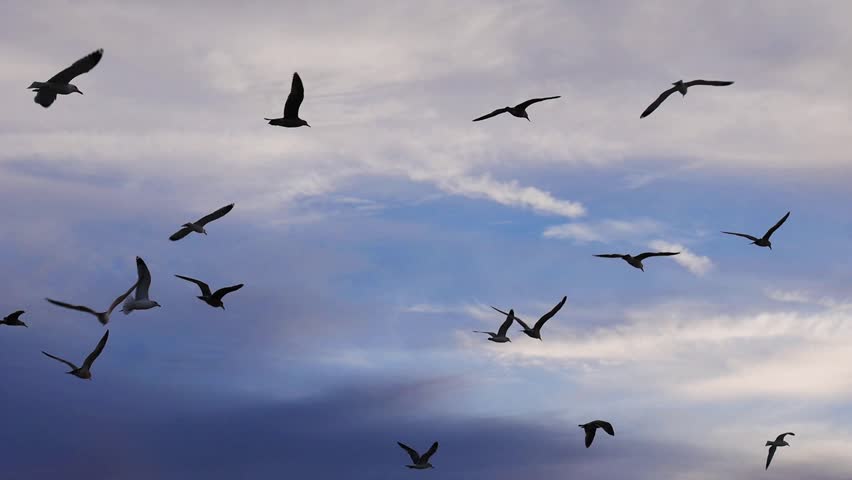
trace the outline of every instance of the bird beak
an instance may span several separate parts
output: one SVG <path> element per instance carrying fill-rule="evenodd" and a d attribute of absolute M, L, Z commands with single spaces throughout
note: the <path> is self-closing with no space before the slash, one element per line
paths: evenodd
<path fill-rule="evenodd" d="M 82 92 L 78 90 L 76 92 L 82 95 L 83 95 L 83 92 Z"/>
<path fill-rule="evenodd" d="M 541 338 L 537 338 L 541 341 L 543 340 Z"/>
<path fill-rule="evenodd" d="M 532 121 L 528 118 L 530 117 L 525 117 L 530 123 Z"/>
<path fill-rule="evenodd" d="M 221 309 L 225 310 L 225 306 L 223 305 L 221 305 L 220 308 L 223 308 Z"/>
<path fill-rule="evenodd" d="M 772 249 L 771 245 L 767 246 L 771 249 L 770 250 Z"/>
<path fill-rule="evenodd" d="M 307 122 L 306 125 L 307 126 L 310 128 L 312 128 Z"/>

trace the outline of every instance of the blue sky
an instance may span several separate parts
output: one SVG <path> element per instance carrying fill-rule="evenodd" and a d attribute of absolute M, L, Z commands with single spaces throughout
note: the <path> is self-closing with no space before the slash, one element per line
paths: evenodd
<path fill-rule="evenodd" d="M 777 478 L 848 479 L 852 473 L 852 394 L 850 245 L 848 132 L 852 126 L 848 60 L 852 45 L 847 2 L 472 2 L 255 2 L 237 7 L 229 2 L 67 3 L 11 1 L 0 20 L 0 87 L 5 114 L 0 117 L 0 263 L 4 276 L 3 315 L 22 308 L 30 329 L 0 327 L 0 426 L 4 474 L 11 478 L 210 479 L 303 477 L 371 479 L 438 476 L 445 479 L 619 478 L 692 480 Z M 113 316 L 109 343 L 93 369 L 93 382 L 77 381 L 39 350 L 81 361 L 104 332 L 94 318 L 50 306 L 44 296 L 102 308 L 135 281 L 136 255 L 144 257 L 153 275 L 151 294 L 164 308 Z M 105 51 L 101 64 L 75 82 L 86 95 L 60 98 L 46 111 L 23 89 L 98 47 Z M 514 309 L 524 319 L 535 319 L 566 295 L 569 300 L 536 342 L 514 331 L 512 344 L 494 345 L 470 330 L 495 329 L 501 320 L 488 306 Z M 303 78 L 307 95 L 300 113 L 314 128 L 274 129 L 261 120 L 281 111 L 294 70 Z M 673 96 L 648 119 L 638 115 L 670 82 L 694 78 L 735 80 L 732 87 L 693 89 L 685 98 Z M 202 278 L 215 287 L 245 282 L 221 311 L 196 300 L 196 289 L 173 274 Z M 179 225 L 234 201 L 234 211 L 208 227 L 209 235 L 167 241 Z M 469 120 L 502 106 L 549 94 L 563 98 L 530 107 L 531 122 L 503 116 L 475 124 Z M 648 260 L 645 273 L 593 254 L 637 252 L 677 247 L 680 257 Z M 440 440 L 434 471 L 410 472 L 396 440 L 423 449 Z M 761 234 L 789 210 L 790 219 L 774 236 L 772 252 L 720 233 L 721 229 Z M 579 424 L 598 418 L 612 420 L 617 433 L 585 449 Z M 787 430 L 797 433 L 764 473 L 765 441 Z"/>

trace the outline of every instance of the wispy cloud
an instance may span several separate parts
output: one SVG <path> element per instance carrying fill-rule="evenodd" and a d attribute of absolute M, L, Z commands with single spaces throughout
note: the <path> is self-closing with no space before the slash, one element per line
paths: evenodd
<path fill-rule="evenodd" d="M 650 243 L 650 247 L 656 249 L 663 251 L 669 251 L 680 252 L 680 254 L 672 257 L 677 263 L 685 268 L 695 275 L 702 276 L 712 269 L 715 266 L 709 257 L 698 255 L 692 252 L 681 244 L 672 243 L 660 240 L 655 240 Z"/>
<path fill-rule="evenodd" d="M 663 228 L 660 223 L 649 219 L 640 219 L 631 221 L 608 219 L 595 222 L 577 222 L 547 227 L 543 233 L 544 238 L 567 239 L 572 240 L 578 243 L 601 242 L 607 243 L 627 238 L 634 238 L 638 236 L 645 236 L 659 232 Z"/>

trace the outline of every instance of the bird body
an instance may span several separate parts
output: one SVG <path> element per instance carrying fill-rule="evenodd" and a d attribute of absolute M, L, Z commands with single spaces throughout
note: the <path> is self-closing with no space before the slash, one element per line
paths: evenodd
<path fill-rule="evenodd" d="M 67 95 L 73 93 L 83 94 L 78 87 L 70 83 L 75 77 L 91 70 L 98 64 L 102 57 L 103 53 L 103 49 L 99 49 L 77 61 L 73 64 L 59 73 L 50 78 L 47 82 L 32 82 L 28 89 L 32 89 L 36 94 L 34 101 L 45 108 L 49 107 L 55 100 L 58 95 Z"/>
<path fill-rule="evenodd" d="M 138 279 L 128 290 L 118 297 L 117 297 L 106 311 L 102 312 L 98 312 L 88 307 L 80 305 L 74 305 L 47 298 L 46 299 L 48 302 L 58 306 L 91 314 L 95 316 L 102 325 L 106 325 L 109 323 L 111 314 L 114 309 L 125 300 L 136 287 L 138 283 Z"/>
<path fill-rule="evenodd" d="M 530 121 L 528 114 L 525 110 L 532 104 L 547 100 L 560 98 L 560 96 L 552 96 L 550 97 L 536 98 L 525 101 L 513 107 L 509 107 L 509 106 L 495 110 L 493 112 L 477 118 L 473 120 L 474 122 L 484 120 L 498 115 L 504 113 L 508 113 L 519 118 L 525 118 Z"/>
<path fill-rule="evenodd" d="M 126 299 L 122 308 L 122 312 L 126 315 L 130 313 L 134 310 L 144 310 L 162 306 L 156 302 L 149 299 L 149 291 L 151 280 L 151 274 L 142 258 L 136 256 L 138 278 L 135 290 L 135 296 L 128 296 Z"/>
<path fill-rule="evenodd" d="M 310 126 L 307 121 L 299 118 L 299 108 L 304 99 L 304 89 L 302 81 L 298 73 L 294 73 L 292 79 L 291 90 L 285 103 L 282 117 L 278 118 L 263 118 L 271 125 L 292 128 L 303 126 Z"/>
<path fill-rule="evenodd" d="M 752 240 L 751 244 L 772 249 L 772 245 L 770 239 L 771 235 L 786 221 L 790 214 L 788 211 L 784 216 L 760 238 L 755 237 L 747 234 L 723 231 L 722 233 L 743 237 Z"/>
<path fill-rule="evenodd" d="M 411 458 L 412 464 L 406 465 L 407 468 L 412 469 L 429 469 L 434 467 L 429 461 L 431 457 L 438 450 L 438 443 L 436 440 L 432 445 L 428 451 L 421 456 L 417 451 L 406 445 L 400 442 L 396 443 L 407 452 Z"/>
<path fill-rule="evenodd" d="M 25 322 L 21 321 L 19 317 L 26 312 L 22 310 L 18 310 L 4 317 L 2 321 L 0 321 L 0 325 L 15 326 L 22 326 L 28 328 Z"/>
<path fill-rule="evenodd" d="M 501 343 L 512 342 L 506 335 L 509 328 L 514 321 L 514 311 L 511 309 L 507 315 L 506 319 L 499 328 L 497 333 L 485 331 L 474 331 L 474 333 L 484 333 L 489 335 L 488 340 L 497 343 Z"/>
<path fill-rule="evenodd" d="M 564 296 L 562 300 L 552 309 L 541 317 L 531 329 L 523 320 L 515 316 L 514 315 L 514 320 L 518 322 L 522 327 L 522 331 L 527 335 L 532 338 L 541 340 L 541 329 L 547 321 L 555 315 L 563 306 L 567 300 L 567 296 Z M 491 306 L 491 308 L 505 315 L 510 315 L 495 307 Z"/>
<path fill-rule="evenodd" d="M 228 293 L 238 290 L 244 286 L 244 284 L 240 284 L 222 288 L 213 293 L 208 284 L 193 278 L 180 275 L 174 275 L 177 277 L 196 284 L 200 288 L 202 295 L 196 297 L 212 307 L 225 309 L 222 299 Z"/>
<path fill-rule="evenodd" d="M 644 271 L 644 266 L 642 261 L 649 257 L 678 255 L 681 252 L 647 252 L 636 256 L 633 256 L 629 254 L 601 254 L 595 255 L 596 257 L 607 258 L 621 258 L 633 267 Z"/>
<path fill-rule="evenodd" d="M 72 363 L 66 360 L 43 351 L 41 352 L 48 357 L 68 365 L 72 370 L 66 373 L 82 379 L 91 380 L 91 368 L 94 362 L 102 352 L 107 342 L 109 335 L 109 330 L 107 330 L 96 347 L 85 359 L 82 366 L 79 367 Z"/>
<path fill-rule="evenodd" d="M 676 82 L 672 83 L 673 87 L 661 93 L 658 98 L 647 107 L 640 116 L 641 119 L 649 115 L 655 110 L 673 93 L 677 92 L 684 96 L 686 95 L 689 87 L 702 85 L 707 86 L 726 86 L 735 83 L 731 81 L 726 81 L 704 80 L 699 79 L 686 82 L 679 80 Z"/>
<path fill-rule="evenodd" d="M 585 424 L 577 425 L 585 430 L 585 444 L 586 448 L 590 447 L 595 437 L 596 430 L 600 428 L 602 429 L 611 436 L 615 435 L 613 427 L 610 423 L 602 420 L 596 420 Z"/>
<path fill-rule="evenodd" d="M 221 208 L 201 218 L 194 222 L 190 222 L 183 224 L 181 229 L 170 236 L 169 239 L 172 241 L 180 240 L 192 232 L 207 235 L 206 229 L 204 227 L 209 223 L 222 217 L 231 211 L 235 204 L 232 203 Z"/>
<path fill-rule="evenodd" d="M 795 436 L 795 434 L 790 431 L 785 433 L 781 434 L 773 441 L 767 441 L 765 446 L 770 446 L 768 453 L 765 469 L 769 469 L 768 468 L 775 454 L 777 447 L 789 446 L 789 443 L 785 441 L 784 437 L 788 435 Z"/>

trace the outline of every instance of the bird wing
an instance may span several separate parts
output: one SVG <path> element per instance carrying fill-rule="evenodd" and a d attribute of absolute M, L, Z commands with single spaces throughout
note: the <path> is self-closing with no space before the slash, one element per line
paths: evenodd
<path fill-rule="evenodd" d="M 514 317 L 517 322 L 525 329 L 529 329 L 529 326 L 523 321 L 519 318 L 518 317 Z M 508 312 L 505 312 L 492 306 L 490 307 L 495 310 L 504 315 L 508 315 Z"/>
<path fill-rule="evenodd" d="M 694 86 L 726 86 L 730 85 L 734 83 L 733 81 L 723 81 L 707 80 L 698 79 L 691 81 L 684 84 L 687 88 Z"/>
<path fill-rule="evenodd" d="M 771 235 L 786 221 L 790 214 L 790 212 L 786 212 L 788 213 L 783 217 L 772 227 L 766 232 L 763 238 L 768 240 Z"/>
<path fill-rule="evenodd" d="M 85 369 L 90 369 L 95 360 L 96 360 L 103 350 L 107 342 L 109 335 L 109 330 L 107 330 L 103 336 L 94 350 L 88 355 L 84 361 L 83 365 Z"/>
<path fill-rule="evenodd" d="M 651 114 L 654 110 L 658 108 L 661 103 L 666 100 L 666 98 L 676 91 L 677 91 L 677 87 L 673 87 L 667 90 L 666 90 L 659 95 L 657 99 L 646 108 L 640 116 L 641 119 Z"/>
<path fill-rule="evenodd" d="M 604 258 L 622 258 L 625 256 L 622 254 L 597 254 L 593 256 Z"/>
<path fill-rule="evenodd" d="M 765 469 L 769 469 L 768 468 L 773 458 L 777 448 L 776 446 L 772 445 L 769 449 Z"/>
<path fill-rule="evenodd" d="M 613 426 L 608 422 L 601 420 L 594 420 L 596 421 L 592 422 L 594 425 L 601 428 L 610 435 L 613 436 L 615 435 Z"/>
<path fill-rule="evenodd" d="M 490 113 L 477 118 L 473 120 L 474 122 L 484 120 L 495 116 L 504 113 L 508 111 L 507 108 L 499 108 L 501 109 L 497 109 Z"/>
<path fill-rule="evenodd" d="M 641 261 L 645 259 L 650 257 L 661 256 L 668 256 L 677 255 L 681 252 L 646 252 L 633 257 L 637 260 Z"/>
<path fill-rule="evenodd" d="M 551 97 L 533 98 L 521 103 L 515 106 L 516 109 L 524 110 L 531 105 L 539 102 L 554 99 L 560 98 L 560 96 L 549 96 Z"/>
<path fill-rule="evenodd" d="M 792 432 L 781 433 L 776 439 L 776 442 L 779 442 L 784 441 L 784 437 L 788 435 L 794 436 L 796 435 Z"/>
<path fill-rule="evenodd" d="M 596 428 L 588 428 L 584 427 L 585 433 L 585 444 L 586 448 L 590 447 L 595 437 L 596 432 Z"/>
<path fill-rule="evenodd" d="M 234 205 L 233 203 L 219 209 L 214 212 L 207 215 L 195 222 L 198 226 L 199 225 L 203 226 L 210 222 L 218 219 L 222 217 L 228 213 L 233 209 Z"/>
<path fill-rule="evenodd" d="M 235 286 L 224 287 L 217 290 L 212 296 L 220 300 L 226 295 L 231 292 L 238 290 L 244 286 L 244 284 L 233 285 Z"/>
<path fill-rule="evenodd" d="M 176 241 L 181 239 L 188 235 L 192 230 L 188 227 L 184 227 L 179 230 L 170 236 L 169 239 L 172 241 Z"/>
<path fill-rule="evenodd" d="M 298 118 L 299 109 L 304 97 L 304 89 L 302 81 L 298 73 L 294 73 L 291 86 L 291 90 L 285 103 L 283 114 L 283 118 Z"/>
<path fill-rule="evenodd" d="M 501 325 L 498 330 L 498 336 L 505 336 L 508 330 L 514 321 L 514 312 L 510 309 L 509 313 L 505 321 Z"/>
<path fill-rule="evenodd" d="M 151 281 L 151 277 L 150 272 L 142 258 L 137 256 L 136 258 L 138 278 L 135 297 L 136 300 L 148 299 L 148 294 Z"/>
<path fill-rule="evenodd" d="M 420 456 L 417 451 L 416 451 L 410 447 L 400 442 L 397 442 L 399 446 L 405 450 L 409 455 L 411 459 L 413 464 L 418 464 L 420 460 Z"/>
<path fill-rule="evenodd" d="M 475 333 L 484 333 L 489 335 L 493 337 L 497 336 L 497 334 L 493 332 L 485 331 L 472 331 Z"/>
<path fill-rule="evenodd" d="M 439 445 L 437 441 L 432 444 L 432 445 L 428 451 L 421 456 L 420 460 L 423 464 L 428 463 L 428 462 L 430 458 L 437 450 Z"/>
<path fill-rule="evenodd" d="M 53 359 L 63 363 L 70 367 L 73 370 L 77 370 L 78 368 L 77 366 L 70 362 L 59 357 L 50 354 L 46 352 L 42 351 L 43 354 Z"/>
<path fill-rule="evenodd" d="M 77 76 L 88 72 L 98 64 L 102 57 L 103 53 L 103 49 L 99 49 L 76 61 L 70 66 L 52 77 L 48 81 L 48 83 L 67 84 Z"/>
<path fill-rule="evenodd" d="M 193 278 L 175 274 L 175 276 L 190 282 L 194 283 L 201 289 L 202 295 L 207 296 L 211 296 L 212 294 L 209 285 L 199 280 Z"/>
<path fill-rule="evenodd" d="M 137 286 L 138 284 L 138 279 L 137 282 L 132 285 L 128 290 L 114 300 L 107 311 L 107 315 L 110 315 L 115 308 L 124 301 Z"/>
<path fill-rule="evenodd" d="M 63 302 L 58 301 L 48 298 L 45 299 L 50 303 L 62 307 L 78 311 L 89 313 L 95 315 L 99 312 L 96 312 L 92 309 L 88 307 L 80 305 L 74 305 Z"/>
<path fill-rule="evenodd" d="M 23 310 L 19 310 L 10 314 L 5 318 L 8 320 L 18 320 L 21 315 L 25 313 L 25 311 Z"/>
<path fill-rule="evenodd" d="M 544 324 L 558 312 L 563 306 L 567 300 L 567 296 L 563 296 L 563 299 L 552 309 L 541 317 L 536 323 L 533 330 L 540 330 Z"/>
<path fill-rule="evenodd" d="M 722 233 L 743 237 L 753 241 L 758 241 L 759 239 L 753 236 L 747 234 L 732 232 L 723 231 Z"/>
<path fill-rule="evenodd" d="M 39 90 L 36 94 L 34 101 L 45 108 L 49 107 L 56 100 L 57 96 L 56 94 L 49 91 L 43 90 Z"/>

